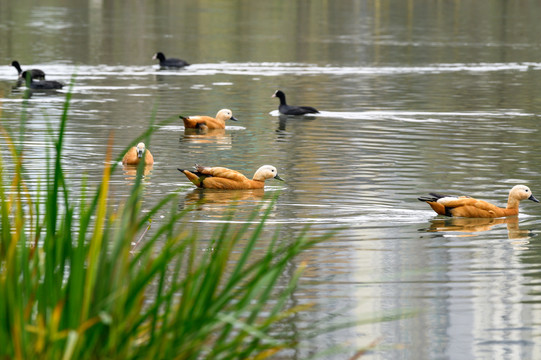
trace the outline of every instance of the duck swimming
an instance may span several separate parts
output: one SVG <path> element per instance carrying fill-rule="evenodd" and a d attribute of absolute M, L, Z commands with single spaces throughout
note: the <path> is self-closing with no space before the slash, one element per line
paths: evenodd
<path fill-rule="evenodd" d="M 144 157 L 145 165 L 150 165 L 154 163 L 153 157 L 150 151 L 145 148 L 145 143 L 141 142 L 135 146 L 130 148 L 123 158 L 122 163 L 126 165 L 138 165 L 143 158 L 144 153 Z"/>
<path fill-rule="evenodd" d="M 495 218 L 518 215 L 519 211 L 519 202 L 526 199 L 536 202 L 540 202 L 533 195 L 530 189 L 524 185 L 516 185 L 510 191 L 506 208 L 502 208 L 487 202 L 466 196 L 451 196 L 434 193 L 430 193 L 429 196 L 418 197 L 418 200 L 427 202 L 436 213 L 440 215 L 459 217 L 480 218 Z"/>
<path fill-rule="evenodd" d="M 255 173 L 251 180 L 239 172 L 223 167 L 205 167 L 196 164 L 194 172 L 187 170 L 177 169 L 182 173 L 195 185 L 200 188 L 234 190 L 260 189 L 264 188 L 265 180 L 272 178 L 283 181 L 278 175 L 277 170 L 274 166 L 268 165 L 261 166 Z"/>
<path fill-rule="evenodd" d="M 183 120 L 185 128 L 200 129 L 206 130 L 211 129 L 225 129 L 225 121 L 228 120 L 238 121 L 233 115 L 231 110 L 227 109 L 221 109 L 216 115 L 216 119 L 209 116 L 193 116 L 185 117 L 181 115 L 179 117 Z"/>
<path fill-rule="evenodd" d="M 271 97 L 275 97 L 279 98 L 280 102 L 279 109 L 278 107 L 280 113 L 286 115 L 302 115 L 314 113 L 319 113 L 318 109 L 308 106 L 294 106 L 286 104 L 286 99 L 285 95 L 281 90 L 277 90 Z"/>

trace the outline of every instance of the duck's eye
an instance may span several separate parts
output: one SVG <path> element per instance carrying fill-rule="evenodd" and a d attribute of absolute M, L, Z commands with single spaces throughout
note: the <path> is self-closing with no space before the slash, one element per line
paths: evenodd
<path fill-rule="evenodd" d="M 529 190 L 527 189 L 525 189 L 525 192 L 529 192 Z"/>

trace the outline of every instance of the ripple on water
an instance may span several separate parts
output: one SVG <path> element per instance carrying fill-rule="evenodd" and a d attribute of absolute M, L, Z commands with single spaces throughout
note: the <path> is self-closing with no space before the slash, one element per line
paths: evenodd
<path fill-rule="evenodd" d="M 530 62 L 520 63 L 473 63 L 431 64 L 424 66 L 360 66 L 356 67 L 340 66 L 320 66 L 316 64 L 290 63 L 223 63 L 196 64 L 177 70 L 161 70 L 155 65 L 142 66 L 124 65 L 100 65 L 96 66 L 65 64 L 25 64 L 25 67 L 38 67 L 44 71 L 48 77 L 68 81 L 74 73 L 78 79 L 84 81 L 114 77 L 128 79 L 138 77 L 154 75 L 167 76 L 207 76 L 223 74 L 229 75 L 274 76 L 293 75 L 297 76 L 308 75 L 329 75 L 338 76 L 361 75 L 386 75 L 393 76 L 403 74 L 422 74 L 426 73 L 435 74 L 458 72 L 496 72 L 537 70 L 541 69 L 541 63 Z M 10 66 L 0 67 L 0 79 L 14 79 L 14 69 Z M 212 83 L 215 86 L 228 86 L 234 84 L 227 81 L 217 81 Z"/>

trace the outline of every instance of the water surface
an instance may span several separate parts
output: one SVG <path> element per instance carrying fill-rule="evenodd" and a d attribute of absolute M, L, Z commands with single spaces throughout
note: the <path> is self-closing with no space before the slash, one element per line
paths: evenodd
<path fill-rule="evenodd" d="M 295 335 L 312 328 L 313 320 L 336 325 L 350 320 L 377 319 L 386 314 L 407 314 L 411 316 L 389 322 L 377 321 L 317 337 L 317 341 L 304 342 L 284 357 L 302 359 L 338 344 L 348 350 L 328 358 L 347 358 L 358 348 L 375 342 L 379 345 L 364 357 L 370 359 L 531 359 L 541 352 L 539 338 L 541 249 L 538 243 L 541 207 L 533 202 L 523 202 L 519 219 L 473 220 L 439 218 L 417 197 L 431 191 L 464 193 L 504 205 L 510 187 L 520 183 L 530 186 L 534 194 L 541 197 L 539 135 L 541 49 L 538 38 L 540 23 L 534 15 L 541 10 L 539 3 L 496 1 L 486 4 L 474 1 L 421 3 L 412 1 L 269 2 L 187 1 L 182 3 L 163 1 L 116 2 L 86 1 L 61 2 L 52 0 L 41 6 L 30 1 L 6 1 L 0 4 L 0 63 L 7 64 L 17 58 L 25 69 L 42 68 L 50 79 L 74 84 L 63 164 L 72 188 L 77 189 L 85 175 L 92 186 L 99 182 L 109 137 L 113 136 L 115 157 L 154 120 L 159 126 L 147 145 L 156 161 L 145 177 L 144 212 L 165 195 L 179 190 L 178 208 L 199 204 L 182 220 L 197 227 L 203 238 L 210 238 L 214 224 L 226 221 L 230 203 L 235 200 L 241 205 L 234 221 L 242 223 L 256 206 L 271 203 L 259 192 L 198 191 L 176 170 L 197 164 L 226 166 L 251 175 L 262 164 L 273 164 L 286 182 L 268 181 L 264 194 L 277 196 L 260 249 L 265 249 L 273 231 L 280 231 L 282 241 L 290 241 L 308 224 L 315 235 L 337 230 L 335 235 L 291 264 L 290 275 L 304 262 L 308 265 L 298 290 L 291 296 L 291 304 L 312 303 L 315 307 L 287 324 Z M 23 109 L 27 115 L 24 137 L 30 185 L 35 187 L 46 171 L 45 153 L 52 150 L 48 126 L 56 130 L 68 87 L 60 91 L 31 93 L 15 87 L 15 68 L 0 65 L 0 100 L 4 127 L 17 134 Z M 220 108 L 230 108 L 239 122 L 229 124 L 225 131 L 199 135 L 185 133 L 178 115 L 214 115 Z M 289 103 L 314 106 L 322 113 L 301 118 L 279 116 L 274 90 L 283 89 Z M 134 174 L 120 165 L 113 176 L 111 198 L 119 203 L 127 196 Z M 160 70 L 151 57 L 157 50 L 193 63 L 183 70 Z"/>

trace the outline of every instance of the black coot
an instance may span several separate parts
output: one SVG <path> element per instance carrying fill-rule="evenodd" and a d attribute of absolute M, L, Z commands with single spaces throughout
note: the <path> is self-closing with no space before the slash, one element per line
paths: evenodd
<path fill-rule="evenodd" d="M 285 94 L 281 90 L 277 90 L 271 97 L 276 97 L 280 99 L 279 112 L 285 115 L 302 115 L 315 113 L 319 113 L 318 109 L 308 106 L 295 106 L 287 105 L 286 100 Z"/>
<path fill-rule="evenodd" d="M 11 65 L 17 69 L 20 78 L 26 79 L 28 72 L 30 75 L 31 79 L 38 80 L 44 80 L 45 78 L 45 74 L 42 70 L 38 69 L 33 69 L 25 71 L 22 71 L 21 67 L 18 61 L 14 60 L 15 61 L 12 61 Z"/>
<path fill-rule="evenodd" d="M 48 80 L 34 81 L 31 78 L 27 85 L 30 89 L 42 90 L 55 89 L 61 89 L 64 85 L 58 81 Z"/>
<path fill-rule="evenodd" d="M 153 57 L 154 60 L 159 60 L 160 62 L 160 67 L 167 68 L 179 68 L 184 67 L 190 65 L 189 63 L 181 59 L 174 58 L 170 58 L 166 59 L 165 55 L 161 52 L 157 52 Z"/>

